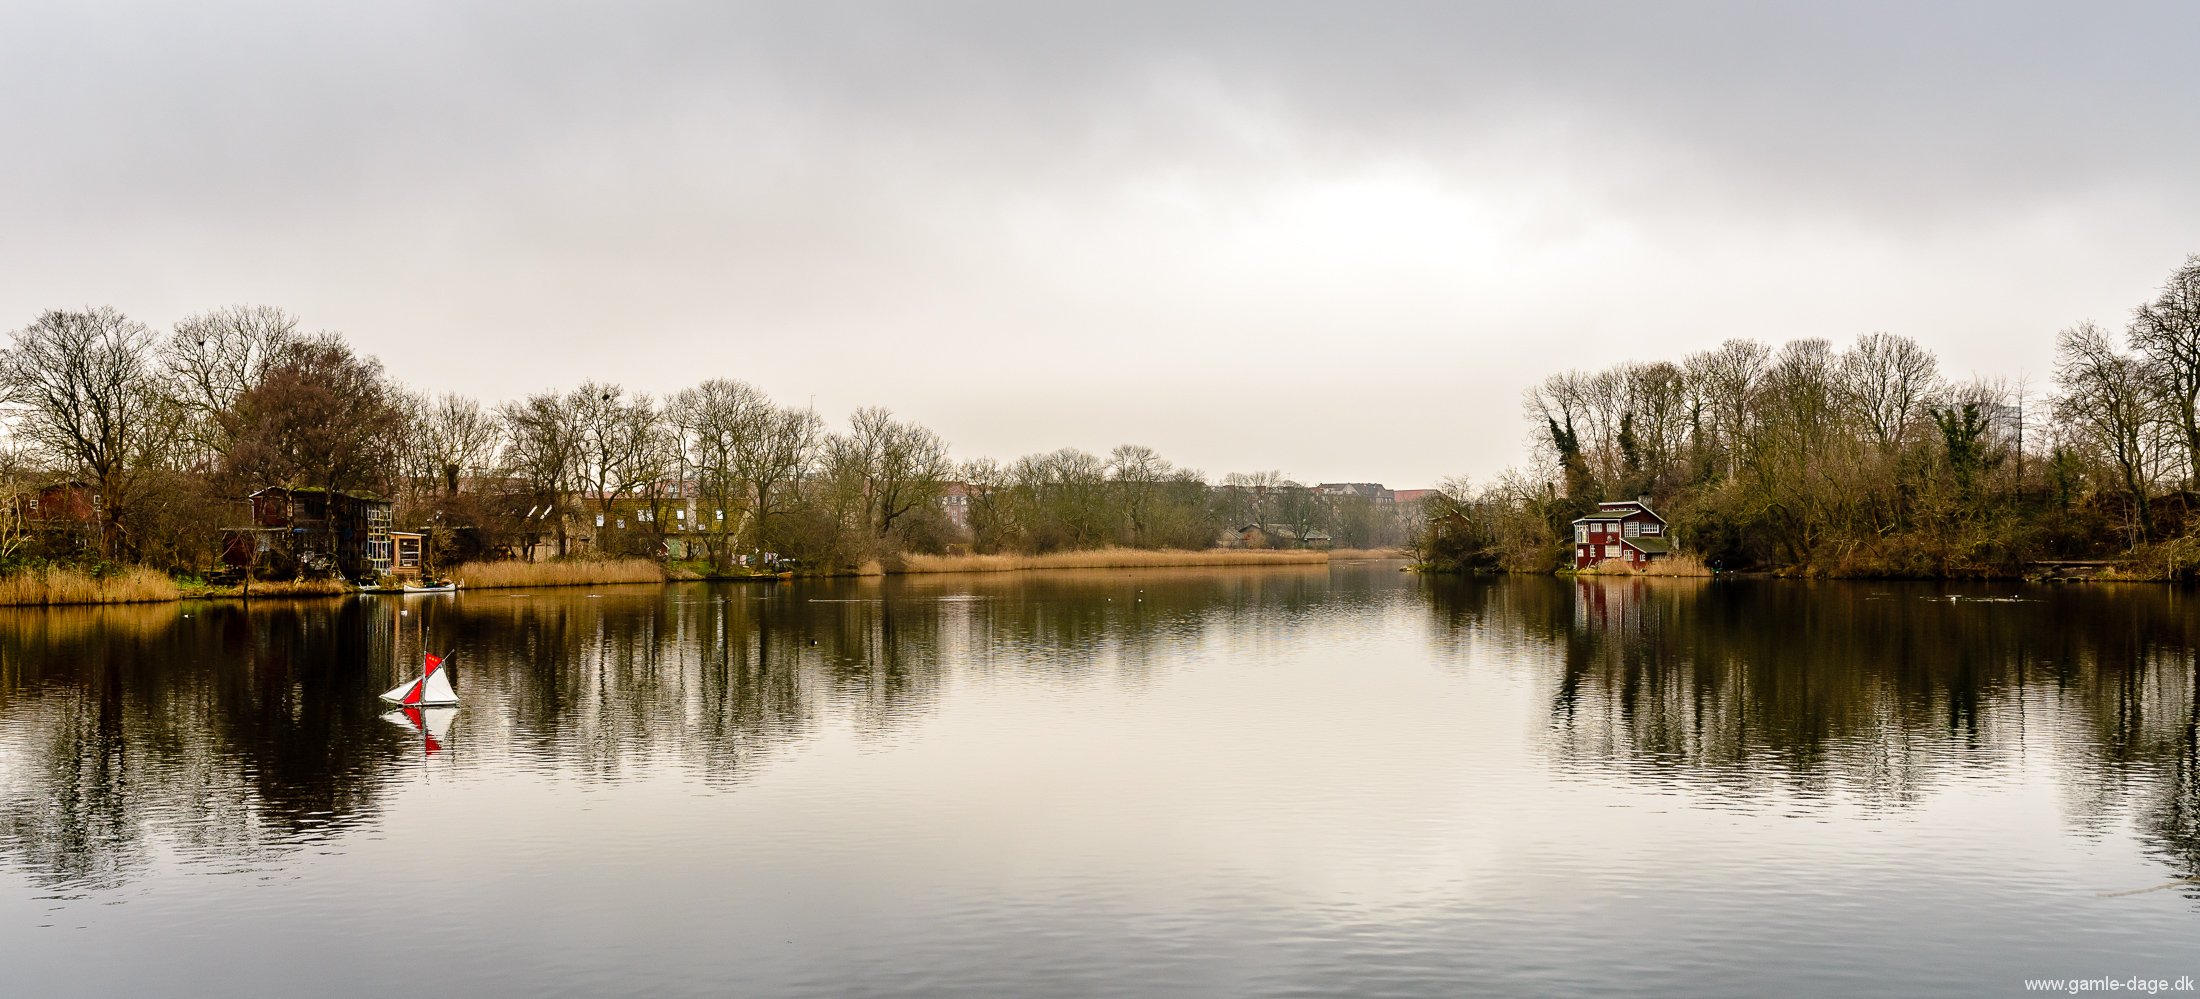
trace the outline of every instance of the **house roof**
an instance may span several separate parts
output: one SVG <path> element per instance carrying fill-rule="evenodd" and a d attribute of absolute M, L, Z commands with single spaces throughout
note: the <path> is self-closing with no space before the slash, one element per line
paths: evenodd
<path fill-rule="evenodd" d="M 318 495 L 327 494 L 331 491 L 319 486 L 302 486 L 270 485 L 247 494 L 247 498 L 254 498 L 267 494 L 279 493 L 291 495 Z M 344 490 L 335 490 L 334 496 L 373 503 L 386 503 L 390 501 L 370 493 Z"/>
<path fill-rule="evenodd" d="M 1665 519 L 1642 502 L 1633 500 L 1625 501 L 1604 501 L 1599 503 L 1599 509 L 1574 520 L 1573 524 L 1594 521 L 1616 521 L 1640 514 L 1645 514 L 1661 523 L 1666 523 Z"/>

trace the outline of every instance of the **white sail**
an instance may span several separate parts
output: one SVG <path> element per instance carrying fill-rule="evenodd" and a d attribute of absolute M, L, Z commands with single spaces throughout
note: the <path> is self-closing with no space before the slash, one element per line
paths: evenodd
<path fill-rule="evenodd" d="M 416 733 L 421 731 L 420 725 L 414 721 L 413 715 L 419 714 L 418 709 L 400 709 L 387 712 L 380 716 L 385 721 L 406 727 Z"/>
<path fill-rule="evenodd" d="M 408 707 L 382 714 L 383 720 L 405 727 L 414 734 L 422 737 L 424 753 L 431 756 L 443 748 L 442 741 L 446 738 L 458 712 L 457 707 L 435 707 L 429 708 Z"/>
<path fill-rule="evenodd" d="M 456 707 L 428 708 L 422 712 L 425 732 L 430 739 L 439 741 L 445 739 L 458 712 Z"/>
<path fill-rule="evenodd" d="M 454 705 L 459 702 L 449 679 L 449 671 L 438 664 L 424 679 L 424 687 L 418 703 L 429 705 Z"/>
<path fill-rule="evenodd" d="M 393 689 L 380 695 L 383 700 L 396 703 L 418 703 L 414 696 L 416 689 L 423 683 L 421 679 L 416 678 L 408 681 Z"/>

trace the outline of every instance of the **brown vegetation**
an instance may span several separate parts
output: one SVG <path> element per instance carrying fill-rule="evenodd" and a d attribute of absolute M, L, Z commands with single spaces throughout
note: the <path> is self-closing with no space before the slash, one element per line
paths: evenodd
<path fill-rule="evenodd" d="M 233 586 L 210 591 L 208 595 L 225 596 L 245 596 L 253 599 L 291 597 L 332 596 L 348 594 L 356 591 L 351 585 L 339 579 L 305 579 L 301 580 L 253 581 L 247 594 L 241 587 Z"/>
<path fill-rule="evenodd" d="M 1699 558 L 1685 554 L 1674 554 L 1638 566 L 1617 559 L 1601 562 L 1590 568 L 1576 571 L 1577 575 L 1630 576 L 1641 577 L 1706 577 L 1714 574 Z"/>
<path fill-rule="evenodd" d="M 141 567 L 132 567 L 104 576 L 98 576 L 68 568 L 37 567 L 0 578 L 0 605 L 17 606 L 141 603 L 176 600 L 181 592 L 177 584 L 167 575 Z"/>
<path fill-rule="evenodd" d="M 1091 550 L 1057 552 L 1039 555 L 964 555 L 958 556 L 908 555 L 893 572 L 908 573 L 990 572 L 1050 569 L 1105 569 L 1183 567 L 1240 567 L 1323 564 L 1329 561 L 1333 554 L 1319 551 L 1281 551 L 1226 549 L 1194 550 L 1148 550 L 1111 547 Z"/>
<path fill-rule="evenodd" d="M 664 582 L 667 578 L 665 570 L 652 561 L 639 558 L 553 561 L 533 563 L 514 561 L 480 562 L 463 564 L 451 572 L 452 578 L 463 587 L 477 589 Z"/>
<path fill-rule="evenodd" d="M 874 406 L 857 409 L 838 433 L 814 409 L 775 403 L 758 387 L 720 378 L 659 398 L 595 380 L 492 407 L 453 393 L 434 398 L 408 389 L 337 333 L 305 334 L 299 318 L 277 307 L 235 305 L 184 318 L 166 335 L 111 308 L 46 311 L 0 345 L 0 391 L 16 406 L 0 445 L 0 500 L 63 489 L 82 510 L 0 508 L 0 575 L 25 565 L 139 564 L 184 576 L 273 579 L 340 573 L 356 581 L 389 571 L 397 554 L 331 519 L 270 545 L 263 511 L 238 510 L 239 500 L 271 486 L 347 495 L 373 524 L 420 535 L 419 566 L 433 568 L 534 556 L 679 559 L 668 571 L 506 567 L 468 569 L 473 586 L 552 585 L 738 575 L 750 565 L 784 565 L 804 574 L 869 574 L 913 551 L 1022 555 L 1102 549 L 1195 550 L 1218 544 L 1372 547 L 1403 542 L 1417 530 L 1417 512 L 1374 483 L 1298 484 L 1275 470 L 1228 474 L 1217 484 L 1141 445 L 1125 444 L 1104 455 L 1067 448 L 1004 462 L 980 459 L 957 465 L 939 433 Z M 189 595 L 230 595 L 219 588 L 187 583 Z"/>
<path fill-rule="evenodd" d="M 2126 561 L 2117 573 L 2132 578 L 2200 577 L 2200 347 L 2200 255 L 2172 273 L 2155 300 L 2138 307 L 2122 335 L 2082 322 L 2057 334 L 2053 391 L 2044 401 L 2024 383 L 1949 380 L 1930 351 L 1909 338 L 1883 333 L 1862 335 L 1844 350 L 1815 338 L 1780 345 L 1738 339 L 1676 361 L 1629 361 L 1602 371 L 1563 371 L 1528 392 L 1524 408 L 1537 444 L 1534 464 L 1474 489 L 1452 482 L 1433 501 L 1417 554 L 1431 568 L 1548 571 L 1573 562 L 1571 521 L 1603 500 L 1645 497 L 1670 524 L 1677 544 L 1714 567 L 1819 577 L 2021 577 L 2043 561 Z"/>
<path fill-rule="evenodd" d="M 1334 548 L 1327 552 L 1329 561 L 1333 562 L 1351 560 L 1388 560 L 1412 558 L 1411 552 L 1404 548 Z"/>

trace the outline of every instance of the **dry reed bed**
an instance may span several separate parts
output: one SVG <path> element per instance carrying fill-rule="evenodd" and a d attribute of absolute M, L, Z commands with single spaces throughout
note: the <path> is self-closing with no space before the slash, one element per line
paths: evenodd
<path fill-rule="evenodd" d="M 1697 558 L 1689 555 L 1673 555 L 1638 567 L 1614 560 L 1599 563 L 1591 568 L 1575 571 L 1577 575 L 1629 576 L 1644 577 L 1707 577 L 1715 574 Z"/>
<path fill-rule="evenodd" d="M 73 569 L 41 567 L 0 578 L 0 605 L 21 606 L 145 603 L 177 600 L 182 593 L 176 582 L 163 573 L 135 566 L 99 578 Z"/>
<path fill-rule="evenodd" d="M 994 572 L 1054 569 L 1110 569 L 1188 567 L 1231 567 L 1326 564 L 1330 554 L 1318 551 L 1279 551 L 1223 549 L 1199 551 L 1107 548 L 1102 549 L 1033 555 L 907 555 L 895 572 L 904 573 Z"/>
<path fill-rule="evenodd" d="M 350 584 L 341 580 L 323 579 L 317 580 L 269 581 L 253 581 L 247 593 L 241 586 L 228 586 L 209 591 L 208 596 L 264 598 L 342 595 L 354 592 L 355 588 Z"/>
<path fill-rule="evenodd" d="M 665 571 L 652 560 L 634 558 L 618 559 L 531 563 L 512 561 L 466 563 L 452 570 L 452 578 L 463 587 L 473 589 L 539 587 L 633 583 L 661 583 L 667 579 Z"/>
<path fill-rule="evenodd" d="M 1366 549 L 1339 548 L 1328 551 L 1329 561 L 1334 562 L 1348 560 L 1393 560 L 1412 558 L 1411 553 L 1401 548 L 1382 548 Z"/>

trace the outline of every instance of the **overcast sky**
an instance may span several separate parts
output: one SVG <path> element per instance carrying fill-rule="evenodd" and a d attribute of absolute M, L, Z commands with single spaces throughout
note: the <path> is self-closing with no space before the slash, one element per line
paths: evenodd
<path fill-rule="evenodd" d="M 44 309 L 110 304 L 158 327 L 223 303 L 275 303 L 348 336 L 412 385 L 499 400 L 594 377 L 661 394 L 714 375 L 742 378 L 839 421 L 856 405 L 880 404 L 939 429 L 964 457 L 1140 442 L 1210 474 L 1275 467 L 1298 478 L 1426 485 L 1447 474 L 1491 475 L 1522 456 L 1521 390 L 1555 369 L 1680 356 L 1724 339 L 1905 333 L 1936 349 L 1949 372 L 2050 378 L 2054 330 L 2086 317 L 2117 325 L 2200 241 L 2200 4 L 1763 5 L 1161 4 L 561 4 L 57 4 L 0 6 L 0 328 L 18 328 Z"/>

